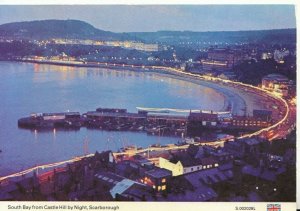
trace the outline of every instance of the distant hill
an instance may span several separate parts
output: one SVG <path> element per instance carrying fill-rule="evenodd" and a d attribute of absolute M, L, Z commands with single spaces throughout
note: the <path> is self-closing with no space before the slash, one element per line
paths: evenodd
<path fill-rule="evenodd" d="M 169 31 L 147 32 L 143 32 L 129 33 L 130 35 L 143 40 L 147 42 L 165 42 L 169 43 L 182 42 L 226 42 L 230 43 L 241 42 L 263 42 L 279 44 L 280 43 L 296 43 L 296 29 L 276 29 L 272 30 L 264 30 L 242 31 L 228 31 L 206 32 L 180 31 Z"/>
<path fill-rule="evenodd" d="M 178 31 L 139 32 L 125 33 L 115 33 L 98 29 L 86 22 L 77 20 L 42 20 L 38 21 L 18 22 L 0 25 L 0 37 L 18 38 L 25 39 L 49 39 L 53 38 L 86 39 L 109 40 L 129 40 L 142 41 L 150 43 L 159 42 L 171 44 L 178 44 L 178 42 L 211 42 L 212 44 L 215 42 L 231 43 L 240 42 L 261 42 L 278 44 L 283 43 L 287 43 L 292 44 L 296 43 L 296 29 L 259 30 L 249 31 L 230 31 L 208 32 Z"/>
<path fill-rule="evenodd" d="M 63 38 L 76 39 L 90 39 L 113 40 L 118 40 L 131 39 L 130 35 L 121 33 L 115 33 L 107 31 L 100 30 L 85 22 L 77 20 L 41 20 L 39 21 L 17 22 L 0 25 L 0 36 L 5 37 L 36 39 Z"/>

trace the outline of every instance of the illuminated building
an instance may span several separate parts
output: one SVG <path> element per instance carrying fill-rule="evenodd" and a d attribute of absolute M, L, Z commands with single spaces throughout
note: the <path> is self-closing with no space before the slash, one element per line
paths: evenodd
<path fill-rule="evenodd" d="M 57 56 L 54 56 L 50 57 L 50 60 L 54 61 L 58 60 L 56 61 L 76 61 L 76 58 L 75 57 L 71 57 L 66 54 L 63 52 Z"/>
<path fill-rule="evenodd" d="M 208 52 L 208 58 L 206 59 L 201 60 L 203 70 L 229 70 L 231 69 L 237 64 L 241 61 L 242 57 L 241 53 L 238 51 L 236 51 L 228 49 L 209 49 Z"/>
<path fill-rule="evenodd" d="M 261 59 L 264 60 L 271 59 L 273 55 L 271 53 L 267 53 L 266 52 L 262 53 Z"/>
<path fill-rule="evenodd" d="M 159 45 L 157 44 L 148 44 L 140 42 L 130 41 L 123 41 L 125 42 L 119 41 L 108 41 L 104 43 L 106 44 L 105 45 L 111 46 L 120 47 L 131 49 L 133 49 L 141 51 L 151 52 L 158 51 L 159 49 Z"/>
<path fill-rule="evenodd" d="M 283 50 L 275 50 L 274 53 L 274 60 L 278 63 L 284 63 L 284 57 L 288 56 L 290 54 L 289 50 L 285 50 L 285 49 Z"/>
<path fill-rule="evenodd" d="M 185 71 L 187 67 L 187 64 L 186 63 L 182 63 L 180 66 L 180 69 Z"/>
<path fill-rule="evenodd" d="M 236 74 L 233 72 L 224 72 L 218 76 L 219 78 L 227 80 L 232 80 L 236 79 Z"/>
<path fill-rule="evenodd" d="M 283 96 L 287 96 L 288 94 L 289 87 L 291 86 L 291 83 L 287 77 L 280 74 L 270 74 L 262 78 L 262 88 L 267 90 L 270 91 L 275 92 Z"/>
<path fill-rule="evenodd" d="M 172 172 L 172 176 L 177 176 L 189 173 L 207 169 L 212 168 L 220 166 L 219 165 L 217 161 L 211 157 L 209 157 L 198 159 L 189 159 L 186 157 L 181 157 L 177 159 L 173 159 L 169 160 L 159 157 L 159 167 L 162 168 L 166 169 Z"/>
<path fill-rule="evenodd" d="M 199 113 L 195 112 L 191 112 L 188 118 L 188 119 L 192 124 L 199 123 L 203 126 L 210 126 L 214 127 L 217 126 L 218 118 L 218 114 L 214 113 L 205 113 L 201 112 Z"/>
<path fill-rule="evenodd" d="M 203 59 L 205 60 L 201 60 L 202 66 L 204 71 L 205 70 L 222 70 L 227 69 L 227 67 L 228 65 L 226 61 L 218 61 Z"/>
<path fill-rule="evenodd" d="M 146 172 L 145 171 L 145 175 L 143 179 L 141 179 L 141 182 L 152 187 L 154 190 L 159 191 L 166 191 L 169 180 L 172 176 L 172 175 L 171 171 L 165 169 L 159 168 L 155 168 L 151 170 Z"/>
<path fill-rule="evenodd" d="M 272 122 L 270 120 L 266 120 L 264 119 L 258 118 L 251 116 L 234 116 L 232 120 L 232 126 L 233 128 L 246 129 L 253 129 L 264 128 L 270 126 Z"/>
<path fill-rule="evenodd" d="M 120 47 L 125 48 L 132 49 L 149 52 L 159 51 L 159 45 L 157 44 L 149 44 L 140 42 L 132 41 L 109 41 L 93 40 L 89 40 L 71 39 L 54 39 L 51 41 L 55 44 L 64 44 L 71 45 L 75 44 L 84 45 L 96 45 L 107 46 Z"/>
<path fill-rule="evenodd" d="M 259 110 L 255 109 L 254 111 L 253 109 L 253 115 L 255 118 L 259 118 L 265 120 L 271 120 L 272 111 L 266 110 Z"/>

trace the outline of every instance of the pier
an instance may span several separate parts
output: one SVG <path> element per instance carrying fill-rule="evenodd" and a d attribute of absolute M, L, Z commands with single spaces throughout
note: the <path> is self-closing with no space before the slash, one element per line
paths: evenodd
<path fill-rule="evenodd" d="M 181 109 L 161 108 L 145 108 L 137 107 L 138 113 L 133 113 L 129 112 L 125 109 L 121 108 L 97 108 L 96 111 L 91 111 L 81 114 L 77 112 L 47 113 L 32 114 L 28 117 L 22 118 L 18 120 L 18 126 L 21 128 L 36 130 L 51 130 L 55 129 L 70 130 L 78 130 L 82 127 L 111 131 L 124 131 L 145 132 L 150 135 L 188 137 L 201 136 L 202 131 L 209 132 L 214 132 L 220 130 L 225 133 L 234 134 L 238 131 L 253 131 L 267 127 L 271 125 L 273 121 L 269 112 L 266 117 L 260 116 L 240 116 L 232 115 L 230 111 L 223 111 L 219 112 L 211 111 Z"/>

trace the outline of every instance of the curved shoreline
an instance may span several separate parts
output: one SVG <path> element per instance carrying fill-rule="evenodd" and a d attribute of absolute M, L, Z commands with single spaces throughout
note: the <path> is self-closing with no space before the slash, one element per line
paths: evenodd
<path fill-rule="evenodd" d="M 170 67 L 148 66 L 124 65 L 115 64 L 111 63 L 98 63 L 94 62 L 93 64 L 85 64 L 81 62 L 57 62 L 49 61 L 27 60 L 5 60 L 11 62 L 18 62 L 31 63 L 51 65 L 61 66 L 82 67 L 95 68 L 112 69 L 118 71 L 124 70 L 129 71 L 136 72 L 151 73 L 164 76 L 175 79 L 188 82 L 210 88 L 214 90 L 224 98 L 224 106 L 217 111 L 229 111 L 229 108 L 233 114 L 245 115 L 241 110 L 245 109 L 246 105 L 245 100 L 236 93 L 232 94 L 230 90 L 223 86 L 223 87 L 218 84 L 196 78 L 184 77 L 181 75 L 176 74 L 167 70 L 162 68 L 168 68 Z M 234 109 L 236 105 L 240 108 Z"/>
<path fill-rule="evenodd" d="M 192 79 L 193 80 L 204 82 L 212 84 L 216 84 L 220 86 L 218 83 L 220 83 L 225 87 L 224 83 L 228 85 L 236 86 L 240 86 L 244 88 L 246 92 L 250 89 L 253 91 L 261 92 L 263 93 L 254 93 L 258 96 L 270 97 L 280 103 L 285 109 L 285 114 L 283 118 L 273 125 L 267 128 L 262 129 L 254 133 L 244 135 L 238 138 L 240 138 L 256 136 L 275 128 L 283 123 L 287 118 L 289 114 L 289 106 L 286 100 L 281 97 L 261 88 L 251 85 L 233 81 L 229 80 L 224 80 L 219 78 L 208 76 L 204 76 L 188 72 L 185 72 L 172 67 L 156 66 L 149 66 L 141 65 L 143 66 L 134 65 L 130 65 L 111 63 L 92 62 L 86 63 L 81 62 L 77 61 L 60 61 L 38 60 L 18 60 L 14 59 L 8 60 L 8 59 L 4 61 L 15 62 L 24 62 L 44 64 L 57 65 L 62 66 L 62 65 L 66 66 L 91 67 L 103 68 L 116 69 L 126 69 L 130 68 L 133 72 L 134 69 L 139 70 L 139 72 L 156 72 L 160 74 L 164 73 L 188 80 Z M 247 116 L 247 112 L 243 114 Z"/>
<path fill-rule="evenodd" d="M 221 87 L 213 86 L 216 84 L 208 84 L 204 85 L 203 82 L 205 81 L 198 81 L 194 79 L 185 78 L 177 75 L 173 75 L 167 72 L 160 72 L 153 70 L 149 71 L 142 71 L 145 73 L 152 73 L 157 75 L 164 76 L 170 78 L 187 82 L 197 85 L 204 86 L 202 87 L 207 87 L 214 90 L 215 92 L 219 94 L 223 97 L 224 101 L 223 107 L 215 111 L 228 111 L 228 108 L 232 103 L 229 98 L 228 93 L 224 93 L 224 90 L 221 89 Z M 132 70 L 125 69 L 123 70 L 133 71 L 135 70 Z"/>
<path fill-rule="evenodd" d="M 250 85 L 244 84 L 237 82 L 231 82 L 229 83 L 236 84 L 240 84 L 242 88 L 243 87 L 248 87 L 253 90 L 259 90 L 264 92 L 260 93 L 257 93 L 257 95 L 264 96 L 263 94 L 266 94 L 266 97 L 269 97 L 276 101 L 277 103 L 286 108 L 285 115 L 282 119 L 279 119 L 277 123 L 275 123 L 271 126 L 255 132 L 251 134 L 247 134 L 243 136 L 236 138 L 243 138 L 248 137 L 257 136 L 263 133 L 263 132 L 267 132 L 271 129 L 274 129 L 285 121 L 289 113 L 289 107 L 286 101 L 280 97 L 274 95 L 274 96 L 270 93 L 266 91 L 256 87 Z M 138 67 L 133 67 L 133 69 L 128 71 L 133 71 L 134 69 L 138 69 L 140 73 L 141 72 L 150 72 L 154 73 L 163 74 L 177 78 L 181 80 L 193 81 L 197 81 L 197 84 L 203 82 L 207 83 L 208 84 L 215 84 L 214 82 L 211 82 L 201 78 L 203 76 L 196 76 L 195 74 L 191 74 L 182 72 L 181 73 L 177 70 L 179 72 L 176 72 L 176 69 L 172 68 L 166 68 L 162 67 L 162 69 L 157 68 L 157 69 L 142 70 L 140 68 L 142 67 L 136 68 Z M 103 66 L 105 67 L 97 67 L 100 68 L 107 68 L 116 69 L 118 68 L 111 67 L 107 67 Z M 216 85 L 220 87 L 225 86 L 224 84 L 220 85 L 219 83 L 216 83 Z M 68 65 L 64 64 L 67 66 L 78 66 L 76 65 Z M 129 69 L 127 66 L 126 68 L 120 68 L 128 70 Z M 174 72 L 170 72 L 173 70 L 171 69 L 174 69 Z M 30 62 L 33 63 L 39 63 L 37 62 Z M 60 64 L 55 64 L 58 65 L 62 65 Z M 52 63 L 47 63 L 50 64 Z M 1 177 L 0 180 L 2 179 Z"/>

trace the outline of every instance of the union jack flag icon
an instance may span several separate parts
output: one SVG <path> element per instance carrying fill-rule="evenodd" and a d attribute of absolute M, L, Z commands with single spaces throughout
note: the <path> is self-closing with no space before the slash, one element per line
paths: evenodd
<path fill-rule="evenodd" d="M 268 204 L 267 207 L 267 211 L 281 211 L 281 205 L 279 204 Z"/>

